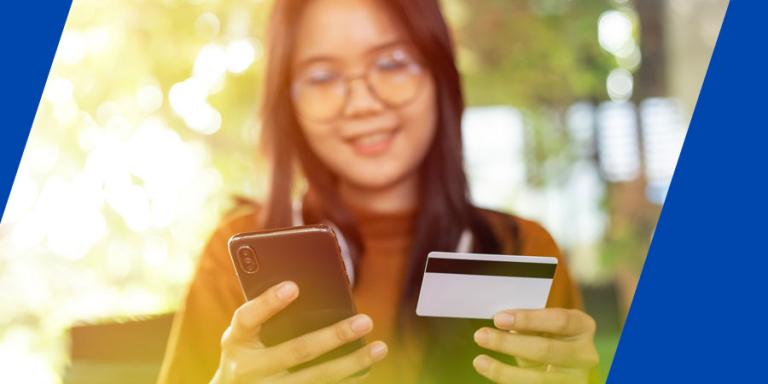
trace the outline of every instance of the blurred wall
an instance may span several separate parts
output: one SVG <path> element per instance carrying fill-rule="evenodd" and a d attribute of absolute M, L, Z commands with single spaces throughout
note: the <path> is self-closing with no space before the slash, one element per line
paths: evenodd
<path fill-rule="evenodd" d="M 690 116 L 694 109 L 699 93 L 729 0 L 666 0 L 666 8 L 665 21 L 667 33 L 666 44 L 668 89 L 671 95 L 679 99 L 685 112 Z"/>

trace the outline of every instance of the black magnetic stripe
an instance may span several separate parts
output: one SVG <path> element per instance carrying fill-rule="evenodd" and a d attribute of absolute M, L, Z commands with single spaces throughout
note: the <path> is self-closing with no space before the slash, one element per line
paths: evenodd
<path fill-rule="evenodd" d="M 505 261 L 495 261 L 475 260 L 455 259 L 429 258 L 426 272 L 455 274 L 520 277 L 541 278 L 553 278 L 557 264 Z"/>

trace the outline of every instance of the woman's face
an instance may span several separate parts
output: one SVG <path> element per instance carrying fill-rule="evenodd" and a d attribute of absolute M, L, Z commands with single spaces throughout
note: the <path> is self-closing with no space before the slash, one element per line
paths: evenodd
<path fill-rule="evenodd" d="M 292 65 L 294 106 L 304 135 L 313 151 L 344 182 L 359 188 L 380 189 L 391 187 L 415 174 L 435 136 L 436 108 L 434 82 L 424 66 L 420 64 L 416 52 L 404 32 L 376 0 L 313 0 L 308 5 L 300 20 Z"/>

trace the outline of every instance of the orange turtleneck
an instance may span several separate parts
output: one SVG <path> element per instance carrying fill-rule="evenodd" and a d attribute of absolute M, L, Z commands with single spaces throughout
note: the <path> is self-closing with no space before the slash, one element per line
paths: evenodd
<path fill-rule="evenodd" d="M 387 341 L 392 339 L 407 266 L 407 258 L 412 238 L 413 212 L 383 215 L 371 214 L 356 214 L 356 219 L 365 250 L 358 265 L 357 276 L 353 292 L 358 311 L 370 315 L 374 321 L 375 327 L 369 338 Z"/>
<path fill-rule="evenodd" d="M 364 253 L 358 266 L 357 277 L 353 292 L 358 311 L 370 315 L 374 322 L 374 328 L 371 334 L 365 337 L 368 341 L 383 340 L 389 345 L 389 357 L 373 368 L 369 380 L 373 382 L 412 382 L 417 371 L 416 367 L 419 347 L 418 338 L 410 335 L 408 345 L 401 345 L 396 342 L 396 331 L 400 300 L 408 266 L 407 262 L 411 244 L 416 210 L 406 212 L 381 214 L 354 209 L 354 213 L 364 247 Z"/>

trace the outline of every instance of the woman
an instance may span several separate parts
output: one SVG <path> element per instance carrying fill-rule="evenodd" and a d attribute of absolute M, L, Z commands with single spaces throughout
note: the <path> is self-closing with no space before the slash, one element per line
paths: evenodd
<path fill-rule="evenodd" d="M 263 116 L 263 139 L 273 170 L 269 197 L 261 209 L 254 204 L 223 222 L 208 243 L 174 326 L 160 381 L 165 383 L 286 381 L 291 382 L 334 382 L 349 378 L 373 382 L 471 382 L 475 381 L 583 383 L 598 362 L 593 342 L 594 321 L 580 309 L 580 295 L 571 282 L 565 263 L 561 258 L 546 310 L 504 310 L 490 322 L 453 319 L 419 319 L 414 316 L 415 300 L 428 251 L 454 251 L 463 232 L 469 232 L 474 252 L 558 256 L 560 252 L 546 230 L 531 221 L 473 207 L 468 199 L 467 183 L 462 167 L 460 124 L 463 102 L 450 35 L 436 0 L 277 0 L 270 23 Z M 234 233 L 296 224 L 295 215 L 304 223 L 332 222 L 347 241 L 356 277 L 353 292 L 360 315 L 268 349 L 259 342 L 259 326 L 302 294 L 292 281 L 279 284 L 245 304 L 226 250 L 227 239 Z M 333 361 L 296 371 L 288 369 L 362 336 L 373 341 L 357 351 Z M 297 200 L 303 208 L 294 211 L 293 170 L 298 168 L 308 188 Z M 358 378 L 353 374 L 370 367 L 370 374 Z"/>

